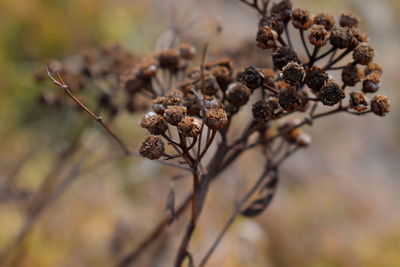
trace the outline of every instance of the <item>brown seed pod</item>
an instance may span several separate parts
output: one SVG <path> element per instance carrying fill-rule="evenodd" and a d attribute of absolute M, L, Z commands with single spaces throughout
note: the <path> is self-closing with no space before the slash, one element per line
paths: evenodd
<path fill-rule="evenodd" d="M 373 113 L 379 116 L 384 116 L 390 111 L 390 107 L 389 98 L 386 96 L 380 95 L 378 95 L 374 97 L 371 102 L 371 109 Z"/>
<path fill-rule="evenodd" d="M 255 89 L 261 86 L 262 85 L 265 78 L 264 74 L 257 68 L 251 66 L 251 67 L 246 68 L 243 72 L 238 75 L 238 81 L 244 84 L 249 88 L 251 89 Z"/>
<path fill-rule="evenodd" d="M 336 27 L 333 27 L 330 33 L 330 43 L 335 47 L 340 49 L 347 48 L 351 46 L 353 41 L 353 35 L 350 29 L 348 28 L 340 27 L 334 26 Z"/>
<path fill-rule="evenodd" d="M 299 60 L 295 51 L 288 47 L 277 47 L 274 51 L 272 55 L 273 62 L 276 69 L 280 69 L 280 70 L 290 62 L 292 61 L 300 63 L 300 60 Z"/>
<path fill-rule="evenodd" d="M 226 92 L 226 96 L 229 102 L 235 106 L 238 107 L 245 105 L 248 101 L 251 94 L 251 90 L 245 85 L 239 82 L 237 82 L 229 85 L 228 89 Z"/>
<path fill-rule="evenodd" d="M 295 62 L 289 62 L 282 70 L 282 77 L 284 81 L 292 85 L 296 85 L 300 84 L 303 80 L 305 73 L 304 67 L 300 64 Z"/>
<path fill-rule="evenodd" d="M 170 49 L 172 50 L 166 50 L 159 53 L 157 57 L 159 64 L 158 64 L 161 69 L 166 69 L 174 73 L 178 71 L 180 62 L 180 55 L 178 51 L 174 49 Z"/>
<path fill-rule="evenodd" d="M 327 43 L 328 39 L 328 32 L 323 25 L 313 25 L 311 28 L 308 36 L 310 43 L 314 45 L 319 47 L 323 46 Z"/>
<path fill-rule="evenodd" d="M 164 117 L 154 112 L 149 112 L 146 114 L 142 115 L 140 124 L 142 127 L 147 129 L 151 134 L 156 135 L 160 135 L 165 133 L 168 128 L 167 122 L 165 121 Z"/>
<path fill-rule="evenodd" d="M 368 105 L 368 100 L 364 93 L 362 92 L 351 92 L 350 95 L 350 104 L 349 102 L 350 107 L 359 112 L 361 112 L 367 110 L 369 103 Z"/>
<path fill-rule="evenodd" d="M 280 107 L 278 98 L 274 97 L 270 97 L 266 100 L 261 100 L 253 104 L 252 113 L 253 113 L 253 117 L 255 121 L 266 121 L 279 119 L 282 115 L 283 111 L 282 107 Z"/>
<path fill-rule="evenodd" d="M 319 25 L 320 25 L 324 26 L 327 31 L 330 31 L 333 27 L 334 26 L 336 21 L 335 20 L 333 16 L 329 14 L 325 13 L 320 13 L 315 16 L 314 17 L 314 24 Z"/>
<path fill-rule="evenodd" d="M 147 136 L 139 149 L 139 154 L 144 157 L 148 158 L 152 160 L 159 159 L 163 154 L 165 150 L 165 147 L 163 142 L 160 137 L 152 135 L 148 136 L 148 138 Z"/>
<path fill-rule="evenodd" d="M 355 86 L 359 81 L 360 83 L 363 74 L 356 64 L 350 63 L 344 67 L 341 74 L 343 83 L 346 85 L 351 86 Z"/>
<path fill-rule="evenodd" d="M 164 116 L 165 120 L 170 124 L 176 126 L 177 126 L 180 121 L 185 117 L 187 112 L 187 108 L 183 106 L 169 106 L 166 110 L 165 108 Z"/>
<path fill-rule="evenodd" d="M 187 116 L 185 117 L 184 117 L 178 125 L 177 128 L 181 134 L 182 133 L 185 137 L 195 137 L 199 135 L 200 134 L 201 126 L 202 123 L 197 119 L 192 117 Z"/>
<path fill-rule="evenodd" d="M 367 43 L 362 43 L 357 47 L 356 47 L 353 53 L 353 57 L 355 61 L 356 62 L 362 65 L 368 65 L 371 61 L 372 63 L 373 58 L 375 55 L 375 50 Z"/>
<path fill-rule="evenodd" d="M 345 98 L 345 93 L 343 89 L 335 82 L 329 79 L 321 89 L 318 96 L 321 101 L 324 105 L 332 106 L 338 103 L 343 99 Z"/>
<path fill-rule="evenodd" d="M 311 27 L 311 26 L 313 23 L 313 19 L 308 10 L 303 8 L 296 8 L 292 10 L 291 17 L 293 26 L 298 29 L 302 30 L 306 30 Z"/>
<path fill-rule="evenodd" d="M 206 115 L 205 124 L 210 128 L 214 130 L 218 130 L 222 128 L 226 125 L 228 121 L 227 114 L 224 109 L 220 108 L 216 108 L 218 109 L 208 109 L 206 113 Z"/>
<path fill-rule="evenodd" d="M 356 15 L 350 11 L 345 11 L 341 14 L 339 22 L 340 26 L 345 27 L 357 27 L 360 22 L 360 18 Z"/>
<path fill-rule="evenodd" d="M 329 75 L 324 71 L 321 69 L 317 67 L 314 66 L 306 70 L 305 82 L 310 89 L 312 89 L 315 93 L 319 92 L 322 87 L 324 86 L 325 82 L 329 79 Z"/>
<path fill-rule="evenodd" d="M 362 88 L 363 92 L 368 93 L 374 93 L 378 91 L 379 89 L 380 78 L 380 74 L 377 72 L 373 72 L 367 76 L 363 81 L 363 86 Z"/>
<path fill-rule="evenodd" d="M 281 20 L 285 23 L 286 23 L 290 20 L 291 16 L 292 6 L 293 8 L 292 2 L 289 0 L 283 0 L 278 3 L 274 3 L 272 6 L 270 10 L 271 15 L 273 15 Z"/>
<path fill-rule="evenodd" d="M 267 49 L 272 48 L 276 46 L 276 42 L 278 38 L 278 33 L 268 26 L 264 26 L 260 27 L 257 33 L 256 40 L 256 45 L 263 49 Z"/>

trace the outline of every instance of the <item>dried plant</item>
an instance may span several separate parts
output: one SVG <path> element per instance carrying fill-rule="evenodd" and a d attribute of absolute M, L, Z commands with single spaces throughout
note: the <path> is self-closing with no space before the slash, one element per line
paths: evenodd
<path fill-rule="evenodd" d="M 106 121 L 75 96 L 75 92 L 84 88 L 87 83 L 94 83 L 102 90 L 97 99 L 98 110 L 106 110 L 111 120 L 123 107 L 132 112 L 142 111 L 151 106 L 152 110 L 142 115 L 140 125 L 150 133 L 144 140 L 138 151 L 141 156 L 191 173 L 193 185 L 185 200 L 176 205 L 171 191 L 168 203 L 169 212 L 135 249 L 120 259 L 116 266 L 126 266 L 132 264 L 174 219 L 190 207 L 190 217 L 175 258 L 174 266 L 181 266 L 186 261 L 192 266 L 204 266 L 237 216 L 255 217 L 261 214 L 270 204 L 276 191 L 279 180 L 279 169 L 283 162 L 295 152 L 310 145 L 311 139 L 300 127 L 313 124 L 316 119 L 340 113 L 359 116 L 371 113 L 384 117 L 389 111 L 389 99 L 385 96 L 377 95 L 368 100 L 367 95 L 378 91 L 383 68 L 373 61 L 375 50 L 368 42 L 368 36 L 358 28 L 360 18 L 350 12 L 343 12 L 337 22 L 332 15 L 324 13 L 313 15 L 305 8 L 293 8 L 291 0 L 283 0 L 270 6 L 270 0 L 239 0 L 255 10 L 260 17 L 255 43 L 260 49 L 267 50 L 273 64 L 273 70 L 251 66 L 244 69 L 236 69 L 231 59 L 225 58 L 207 61 L 207 44 L 202 48 L 200 66 L 193 63 L 196 53 L 195 47 L 185 43 L 177 44 L 146 59 L 141 59 L 127 52 L 119 46 L 109 47 L 97 52 L 87 52 L 83 54 L 77 72 L 69 72 L 55 61 L 48 65 L 48 74 L 52 81 L 57 86 L 84 111 L 100 124 L 128 156 L 137 156 L 111 128 Z M 212 182 L 245 152 L 253 149 L 259 149 L 265 161 L 263 170 L 256 182 L 237 203 L 228 221 L 212 243 L 206 254 L 196 260 L 189 248 L 191 239 L 203 210 L 206 197 Z M 246 115 L 247 125 L 239 136 L 232 132 L 231 124 L 245 105 L 252 105 L 252 112 Z M 66 104 L 66 99 L 57 99 L 51 95 L 42 95 L 42 103 L 57 106 Z M 333 79 L 332 72 L 341 72 L 341 82 Z M 301 51 L 296 51 L 294 47 L 301 47 Z M 293 119 L 300 116 L 304 119 Z"/>

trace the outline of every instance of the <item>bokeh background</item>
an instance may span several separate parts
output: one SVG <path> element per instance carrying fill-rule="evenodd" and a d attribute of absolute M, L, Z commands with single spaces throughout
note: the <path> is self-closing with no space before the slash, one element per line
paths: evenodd
<path fill-rule="evenodd" d="M 22 0 L 1 0 L 0 8 L 0 251 L 6 248 L 19 232 L 26 218 L 30 200 L 45 178 L 52 175 L 66 183 L 38 218 L 26 240 L 13 251 L 4 266 L 111 266 L 125 253 L 133 249 L 161 218 L 169 190 L 174 187 L 179 200 L 190 186 L 186 178 L 171 182 L 171 177 L 180 175 L 179 171 L 141 159 L 115 159 L 109 156 L 118 149 L 94 122 L 84 130 L 76 151 L 56 173 L 50 173 L 55 164 L 60 164 L 59 152 L 73 141 L 74 137 L 88 119 L 74 108 L 54 110 L 41 106 L 37 99 L 43 91 L 58 90 L 49 83 L 36 84 L 33 73 L 52 59 L 60 59 L 88 48 L 97 48 L 109 43 L 118 43 L 140 56 L 150 55 L 157 47 L 157 39 L 174 24 L 189 25 L 180 38 L 196 45 L 200 51 L 203 42 L 210 42 L 209 59 L 221 55 L 236 55 L 238 65 L 268 64 L 267 56 L 257 49 L 253 43 L 257 22 L 254 11 L 234 0 L 170 0 Z M 314 127 L 306 129 L 314 139 L 311 147 L 298 153 L 285 163 L 278 192 L 271 207 L 261 216 L 254 220 L 239 218 L 209 262 L 210 266 L 400 266 L 400 113 L 398 108 L 400 76 L 400 15 L 400 0 L 350 0 L 294 1 L 295 6 L 308 8 L 314 13 L 322 11 L 338 14 L 342 10 L 352 10 L 362 17 L 362 28 L 369 34 L 372 44 L 378 51 L 376 59 L 384 68 L 382 92 L 391 98 L 392 112 L 384 118 L 373 116 L 360 117 L 339 115 L 318 121 Z M 243 188 L 257 176 L 261 162 L 257 161 L 257 153 L 248 153 L 222 175 L 212 188 L 191 249 L 195 255 L 202 255 L 229 215 Z M 184 215 L 147 251 L 135 266 L 170 266 L 186 220 Z M 132 147 L 137 147 L 146 133 L 138 127 L 138 117 L 123 113 L 113 125 L 117 132 Z"/>

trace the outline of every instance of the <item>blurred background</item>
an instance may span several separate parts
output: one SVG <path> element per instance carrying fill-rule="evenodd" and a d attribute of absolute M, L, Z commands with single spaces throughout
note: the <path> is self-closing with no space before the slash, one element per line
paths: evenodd
<path fill-rule="evenodd" d="M 73 107 L 53 109 L 40 105 L 39 96 L 44 92 L 62 93 L 48 82 L 36 83 L 34 73 L 52 59 L 61 59 L 88 49 L 118 43 L 137 56 L 147 56 L 155 51 L 159 37 L 174 25 L 185 25 L 181 40 L 195 44 L 199 52 L 204 41 L 210 44 L 208 58 L 234 55 L 237 66 L 258 65 L 269 66 L 268 56 L 258 49 L 253 42 L 257 27 L 257 17 L 254 11 L 235 0 L 192 0 L 188 1 L 170 0 L 31 0 L 23 1 L 1 0 L 0 8 L 0 255 L 10 247 L 18 235 L 27 235 L 8 255 L 3 266 L 111 266 L 125 253 L 132 250 L 162 217 L 170 188 L 174 187 L 179 201 L 189 187 L 189 181 L 183 178 L 171 183 L 171 178 L 181 175 L 181 171 L 139 158 L 118 158 L 118 148 L 95 123 Z M 392 109 L 387 117 L 338 115 L 318 121 L 314 127 L 305 129 L 314 138 L 311 146 L 295 155 L 283 165 L 279 189 L 271 207 L 255 220 L 238 218 L 209 262 L 210 266 L 400 266 L 400 113 L 398 108 L 400 75 L 400 30 L 400 0 L 352 0 L 294 1 L 294 6 L 308 8 L 312 13 L 327 12 L 338 15 L 342 10 L 352 10 L 362 18 L 362 29 L 368 33 L 372 44 L 377 50 L 376 60 L 384 69 L 381 93 L 390 96 Z M 228 217 L 243 188 L 257 177 L 261 164 L 255 152 L 242 156 L 212 187 L 191 248 L 195 257 L 203 254 Z M 134 266 L 170 266 L 187 217 L 183 215 L 140 259 Z M 114 130 L 133 148 L 137 148 L 146 132 L 138 126 L 138 115 L 123 113 L 113 123 Z M 51 198 L 41 212 L 28 217 L 32 196 L 48 180 Z M 73 153 L 65 152 L 71 143 L 75 144 Z"/>

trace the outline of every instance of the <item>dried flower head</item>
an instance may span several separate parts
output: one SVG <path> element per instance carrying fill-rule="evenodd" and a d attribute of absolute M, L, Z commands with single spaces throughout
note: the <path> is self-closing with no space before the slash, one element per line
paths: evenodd
<path fill-rule="evenodd" d="M 343 68 L 342 73 L 342 80 L 345 86 L 346 85 L 351 86 L 355 86 L 359 81 L 360 83 L 363 74 L 356 64 L 350 63 Z"/>
<path fill-rule="evenodd" d="M 363 65 L 368 65 L 371 61 L 372 63 L 373 58 L 375 55 L 375 50 L 367 43 L 362 43 L 357 47 L 356 47 L 353 53 L 353 57 L 356 63 Z"/>
<path fill-rule="evenodd" d="M 160 135 L 165 133 L 168 128 L 167 122 L 165 121 L 164 117 L 154 112 L 148 112 L 147 114 L 143 115 L 142 115 L 140 124 L 142 127 L 147 129 L 151 134 L 156 135 Z"/>
<path fill-rule="evenodd" d="M 353 41 L 353 37 L 352 33 L 349 28 L 334 26 L 336 27 L 333 27 L 330 33 L 330 42 L 334 47 L 342 49 L 347 48 L 351 46 Z"/>
<path fill-rule="evenodd" d="M 327 43 L 328 39 L 328 32 L 323 25 L 313 25 L 311 28 L 308 36 L 310 43 L 314 45 L 319 47 L 323 46 Z"/>
<path fill-rule="evenodd" d="M 178 71 L 180 62 L 180 56 L 179 51 L 175 50 L 176 49 L 172 49 L 170 50 L 166 50 L 161 52 L 157 57 L 159 63 L 159 67 L 163 69 L 166 69 L 174 73 L 174 72 Z"/>
<path fill-rule="evenodd" d="M 272 48 L 276 46 L 276 42 L 278 38 L 278 33 L 268 26 L 264 26 L 260 27 L 257 33 L 256 40 L 256 45 L 263 49 L 267 49 Z"/>
<path fill-rule="evenodd" d="M 389 98 L 386 96 L 380 95 L 378 95 L 374 97 L 371 102 L 371 109 L 373 113 L 379 116 L 384 116 L 390 111 L 390 107 Z"/>
<path fill-rule="evenodd" d="M 227 114 L 224 109 L 220 108 L 216 108 L 218 109 L 208 109 L 206 113 L 205 124 L 210 128 L 214 130 L 218 130 L 222 128 L 226 125 L 228 121 Z"/>
<path fill-rule="evenodd" d="M 165 95 L 166 99 L 164 103 L 165 106 L 174 106 L 183 105 L 183 93 L 179 91 L 175 90 L 172 90 Z"/>
<path fill-rule="evenodd" d="M 310 88 L 315 92 L 319 92 L 322 87 L 324 86 L 325 82 L 329 79 L 329 75 L 323 70 L 317 67 L 314 66 L 306 70 L 305 82 L 309 88 Z"/>
<path fill-rule="evenodd" d="M 208 109 L 216 109 L 221 107 L 221 105 L 219 101 L 215 98 L 211 96 L 205 95 L 202 101 L 205 108 Z"/>
<path fill-rule="evenodd" d="M 367 110 L 369 103 L 368 105 L 368 100 L 363 92 L 351 92 L 350 95 L 350 107 L 359 112 L 361 112 Z"/>
<path fill-rule="evenodd" d="M 187 43 L 183 43 L 179 45 L 179 53 L 180 55 L 183 59 L 190 60 L 194 58 L 196 53 L 196 48 L 192 45 Z"/>
<path fill-rule="evenodd" d="M 270 10 L 271 15 L 273 15 L 279 18 L 285 23 L 286 23 L 290 20 L 291 16 L 292 6 L 293 8 L 292 2 L 289 0 L 282 0 L 282 1 L 278 3 L 274 3 Z"/>
<path fill-rule="evenodd" d="M 371 74 L 367 75 L 363 81 L 362 90 L 366 93 L 374 93 L 378 91 L 379 89 L 380 78 L 380 74 L 376 72 L 372 72 Z"/>
<path fill-rule="evenodd" d="M 279 93 L 278 97 L 280 106 L 285 110 L 289 112 L 290 112 L 302 109 L 302 107 L 305 101 L 303 99 L 302 95 L 293 88 L 289 88 L 284 90 Z"/>
<path fill-rule="evenodd" d="M 165 147 L 163 142 L 160 137 L 153 135 L 149 135 L 151 136 L 146 137 L 139 149 L 139 152 L 141 156 L 148 158 L 152 160 L 159 159 L 163 154 L 165 150 Z"/>
<path fill-rule="evenodd" d="M 314 17 L 314 24 L 324 26 L 327 31 L 329 31 L 332 29 L 336 22 L 333 16 L 327 13 L 320 13 L 315 16 Z"/>
<path fill-rule="evenodd" d="M 345 27 L 357 27 L 360 22 L 360 18 L 352 12 L 350 11 L 345 11 L 341 14 L 339 22 L 340 26 Z"/>
<path fill-rule="evenodd" d="M 280 107 L 278 98 L 274 97 L 270 97 L 266 100 L 261 100 L 253 104 L 252 111 L 254 120 L 257 121 L 266 121 L 279 119 L 282 115 L 282 107 Z"/>
<path fill-rule="evenodd" d="M 245 85 L 239 82 L 235 83 L 233 83 L 229 85 L 228 89 L 226 92 L 226 96 L 229 102 L 235 106 L 238 107 L 245 105 L 248 101 L 251 94 L 251 90 Z"/>
<path fill-rule="evenodd" d="M 153 100 L 152 108 L 155 113 L 162 115 L 164 114 L 166 107 L 165 102 L 166 104 L 167 97 L 160 97 Z"/>
<path fill-rule="evenodd" d="M 318 96 L 321 101 L 324 105 L 332 106 L 338 103 L 343 99 L 345 98 L 345 93 L 343 89 L 335 82 L 329 79 L 321 89 Z"/>
<path fill-rule="evenodd" d="M 298 29 L 302 30 L 306 30 L 311 27 L 311 26 L 313 23 L 313 19 L 308 10 L 303 8 L 296 8 L 292 10 L 291 17 L 293 26 Z"/>
<path fill-rule="evenodd" d="M 300 62 L 295 51 L 288 47 L 277 47 L 274 51 L 272 55 L 273 62 L 276 69 L 280 69 L 280 70 L 290 62 L 292 61 L 296 62 Z"/>
<path fill-rule="evenodd" d="M 257 68 L 250 66 L 252 67 L 247 67 L 243 72 L 238 75 L 238 81 L 244 84 L 249 88 L 251 89 L 255 89 L 259 87 L 263 84 L 264 78 L 265 78 L 263 73 Z"/>
<path fill-rule="evenodd" d="M 278 17 L 273 15 L 272 16 L 264 17 L 260 20 L 259 25 L 259 27 L 267 26 L 271 28 L 273 30 L 279 35 L 281 35 L 284 31 L 284 25 L 283 21 Z"/>
<path fill-rule="evenodd" d="M 374 73 L 378 73 L 380 76 L 383 72 L 383 71 L 382 67 L 378 64 L 374 62 L 370 62 L 366 67 L 364 71 L 366 76 L 367 75 L 368 75 L 374 72 Z"/>
<path fill-rule="evenodd" d="M 195 84 L 197 88 L 199 88 L 204 95 L 214 95 L 218 93 L 221 89 L 217 81 L 217 80 L 213 74 L 209 72 L 206 72 L 204 75 L 204 84 L 203 81 L 201 79 Z"/>
<path fill-rule="evenodd" d="M 225 90 L 227 87 L 232 81 L 232 72 L 225 66 L 217 66 L 212 68 L 211 67 L 210 71 L 215 78 L 219 86 L 222 90 Z"/>
<path fill-rule="evenodd" d="M 201 130 L 201 123 L 198 119 L 191 117 L 187 116 L 185 117 L 184 117 L 178 125 L 177 128 L 185 137 L 195 137 L 199 135 Z"/>
<path fill-rule="evenodd" d="M 304 67 L 300 64 L 292 61 L 293 62 L 288 63 L 282 70 L 282 77 L 284 81 L 292 85 L 297 85 L 301 83 L 304 77 L 305 73 Z"/>
<path fill-rule="evenodd" d="M 176 126 L 177 126 L 180 121 L 185 117 L 187 112 L 187 108 L 183 106 L 169 106 L 166 110 L 165 108 L 164 116 L 165 120 L 170 124 Z"/>

